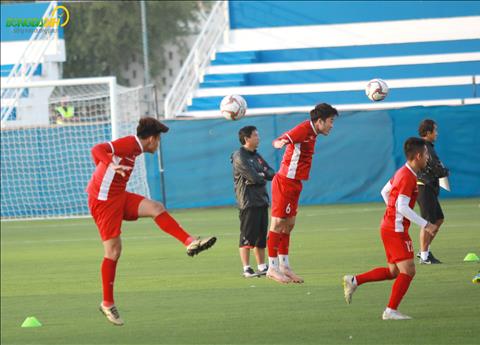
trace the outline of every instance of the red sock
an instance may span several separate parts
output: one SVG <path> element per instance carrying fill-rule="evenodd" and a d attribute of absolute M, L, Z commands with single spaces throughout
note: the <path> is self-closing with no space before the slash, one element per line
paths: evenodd
<path fill-rule="evenodd" d="M 413 278 L 406 274 L 400 273 L 396 279 L 392 287 L 392 291 L 389 302 L 388 307 L 392 309 L 397 310 L 399 304 L 406 293 Z"/>
<path fill-rule="evenodd" d="M 394 278 L 391 274 L 389 269 L 385 267 L 379 267 L 367 272 L 363 273 L 359 275 L 356 275 L 357 285 L 360 285 L 367 282 L 390 280 Z"/>
<path fill-rule="evenodd" d="M 117 261 L 112 260 L 108 258 L 104 257 L 101 267 L 102 280 L 103 290 L 103 302 L 104 306 L 109 306 L 114 304 L 113 290 L 116 270 Z"/>
<path fill-rule="evenodd" d="M 268 234 L 267 241 L 268 253 L 269 257 L 277 257 L 278 255 L 279 243 L 281 238 L 281 234 L 271 231 L 270 230 Z"/>
<path fill-rule="evenodd" d="M 288 255 L 289 251 L 289 248 L 290 234 L 281 233 L 280 236 L 280 240 L 278 248 L 278 254 L 281 255 Z"/>
<path fill-rule="evenodd" d="M 175 220 L 175 219 L 171 217 L 167 211 L 165 211 L 156 217 L 155 220 L 156 224 L 165 232 L 169 234 L 174 237 L 185 245 L 189 245 L 193 239 Z"/>

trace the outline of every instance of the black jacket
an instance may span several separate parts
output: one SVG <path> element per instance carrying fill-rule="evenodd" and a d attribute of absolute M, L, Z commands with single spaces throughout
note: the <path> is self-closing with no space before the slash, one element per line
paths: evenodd
<path fill-rule="evenodd" d="M 449 175 L 449 170 L 443 165 L 435 151 L 434 146 L 432 142 L 426 141 L 426 146 L 430 157 L 429 158 L 426 167 L 418 174 L 417 178 L 419 182 L 429 186 L 433 188 L 437 191 L 439 190 L 439 183 L 438 179 Z"/>
<path fill-rule="evenodd" d="M 260 207 L 269 205 L 269 199 L 266 188 L 266 181 L 273 179 L 275 172 L 261 156 L 256 151 L 252 152 L 247 150 L 242 146 L 240 149 L 234 152 L 231 157 L 231 161 L 233 165 L 234 186 L 237 202 L 239 209 L 244 209 L 250 207 Z"/>

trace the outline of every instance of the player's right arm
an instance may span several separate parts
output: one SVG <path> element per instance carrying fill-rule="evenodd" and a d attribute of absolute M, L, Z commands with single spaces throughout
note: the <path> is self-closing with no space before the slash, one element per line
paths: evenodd
<path fill-rule="evenodd" d="M 383 198 L 386 205 L 388 205 L 388 202 L 391 190 L 392 190 L 392 185 L 390 180 L 389 180 L 382 189 L 381 192 L 382 198 Z"/>
<path fill-rule="evenodd" d="M 101 143 L 96 145 L 92 148 L 91 152 L 95 165 L 97 165 L 101 162 L 102 162 L 107 166 L 111 163 L 112 159 L 112 148 L 110 143 Z"/>
<path fill-rule="evenodd" d="M 104 163 L 104 164 L 112 169 L 123 177 L 125 177 L 125 171 L 131 170 L 132 168 L 128 166 L 120 165 L 115 164 L 112 162 L 113 148 L 112 144 L 108 142 L 109 143 L 101 143 L 94 146 L 91 151 L 94 163 L 97 165 L 100 163 Z"/>

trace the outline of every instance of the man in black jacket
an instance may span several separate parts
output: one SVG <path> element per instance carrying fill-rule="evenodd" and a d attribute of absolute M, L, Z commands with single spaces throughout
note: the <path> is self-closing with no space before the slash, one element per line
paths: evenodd
<path fill-rule="evenodd" d="M 243 266 L 243 277 L 252 277 L 265 275 L 267 271 L 267 266 L 265 262 L 266 237 L 268 225 L 268 213 L 269 199 L 266 188 L 266 180 L 272 181 L 275 172 L 261 156 L 255 151 L 258 147 L 260 139 L 256 127 L 252 126 L 247 126 L 240 129 L 239 134 L 239 140 L 242 145 L 239 150 L 235 151 L 232 155 L 233 172 L 236 197 L 239 209 L 240 227 L 240 241 L 239 246 L 240 256 Z M 253 247 L 258 267 L 258 272 L 253 271 L 249 263 L 250 251 Z"/>
<path fill-rule="evenodd" d="M 421 211 L 421 216 L 430 222 L 440 227 L 444 220 L 444 215 L 438 199 L 439 193 L 439 178 L 446 177 L 449 175 L 449 170 L 443 165 L 435 151 L 433 143 L 436 141 L 438 134 L 437 125 L 432 119 L 425 119 L 420 123 L 418 131 L 420 136 L 425 140 L 429 155 L 429 159 L 425 168 L 419 173 L 417 178 L 418 190 L 418 194 L 417 201 Z M 421 264 L 438 264 L 442 262 L 434 257 L 430 249 L 430 245 L 433 239 L 432 236 L 422 229 L 420 232 L 420 251 L 417 255 Z"/>

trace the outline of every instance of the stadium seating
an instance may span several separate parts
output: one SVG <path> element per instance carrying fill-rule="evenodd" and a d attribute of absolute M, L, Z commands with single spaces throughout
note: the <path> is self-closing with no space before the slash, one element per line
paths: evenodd
<path fill-rule="evenodd" d="M 458 104 L 475 104 L 480 102 L 476 90 L 480 73 L 480 32 L 471 28 L 480 27 L 480 2 L 394 2 L 380 6 L 372 2 L 294 2 L 230 1 L 230 42 L 221 46 L 211 63 L 185 114 L 191 116 L 209 116 L 214 114 L 223 96 L 230 94 L 241 94 L 246 98 L 251 115 L 304 111 L 320 101 L 331 103 L 344 110 L 421 105 Z M 363 89 L 367 81 L 374 78 L 381 78 L 387 81 L 392 91 L 384 102 L 373 104 L 365 97 Z"/>

